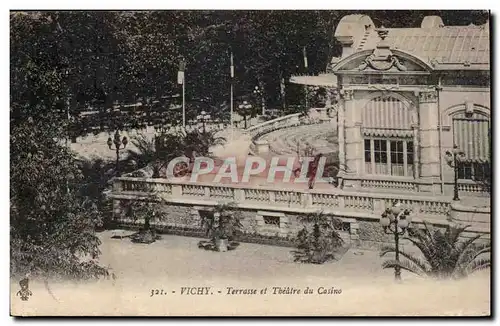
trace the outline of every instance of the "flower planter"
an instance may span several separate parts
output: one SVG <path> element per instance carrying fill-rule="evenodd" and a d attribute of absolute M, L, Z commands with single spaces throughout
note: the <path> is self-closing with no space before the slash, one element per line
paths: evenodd
<path fill-rule="evenodd" d="M 224 252 L 228 251 L 228 239 L 216 239 L 215 243 L 216 245 L 216 250 L 220 252 Z"/>

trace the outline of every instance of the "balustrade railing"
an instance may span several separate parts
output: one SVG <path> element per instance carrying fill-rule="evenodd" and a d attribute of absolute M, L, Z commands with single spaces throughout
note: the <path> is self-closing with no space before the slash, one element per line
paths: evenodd
<path fill-rule="evenodd" d="M 362 188 L 363 187 L 368 188 L 391 189 L 398 189 L 403 190 L 412 191 L 416 190 L 416 184 L 412 181 L 387 180 L 379 180 L 375 179 L 371 180 L 369 179 L 365 179 L 361 181 Z"/>
<path fill-rule="evenodd" d="M 482 193 L 489 192 L 490 185 L 485 183 L 467 182 L 460 182 L 458 185 L 458 190 L 462 192 L 478 193 Z"/>
<path fill-rule="evenodd" d="M 391 207 L 396 202 L 409 206 L 417 216 L 445 217 L 450 213 L 450 199 L 437 197 L 419 196 L 411 194 L 369 193 L 360 193 L 335 189 L 322 191 L 318 190 L 302 190 L 265 188 L 236 185 L 220 185 L 181 183 L 170 183 L 164 179 L 151 179 L 122 177 L 115 179 L 114 191 L 111 196 L 123 195 L 134 196 L 146 193 L 155 192 L 160 193 L 168 201 L 179 202 L 193 200 L 216 202 L 235 202 L 241 205 L 275 208 L 284 207 L 302 209 L 328 209 L 341 212 L 343 211 L 379 214 L 387 207 Z"/>
<path fill-rule="evenodd" d="M 247 134 L 251 136 L 253 140 L 258 137 L 273 131 L 289 127 L 296 126 L 300 124 L 300 113 L 295 113 L 264 122 L 260 124 L 253 126 L 245 130 Z"/>

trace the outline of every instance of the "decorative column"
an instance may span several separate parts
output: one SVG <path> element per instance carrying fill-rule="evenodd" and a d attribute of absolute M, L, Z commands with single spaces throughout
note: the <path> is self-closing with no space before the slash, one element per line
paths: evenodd
<path fill-rule="evenodd" d="M 344 124 L 345 126 L 344 104 L 342 100 L 338 96 L 338 102 L 336 103 L 337 115 L 337 137 L 338 141 L 339 163 L 340 170 L 339 173 L 339 177 L 342 177 L 345 173 L 346 166 L 345 141 L 345 129 Z"/>
<path fill-rule="evenodd" d="M 345 144 L 345 167 L 346 171 L 344 181 L 344 187 L 359 187 L 361 184 L 360 174 L 362 162 L 362 143 L 363 141 L 361 133 L 361 128 L 362 124 L 361 119 L 361 110 L 355 107 L 354 94 L 354 90 L 344 90 L 341 92 L 343 99 L 343 119 L 345 131 L 345 139 L 343 143 Z"/>
<path fill-rule="evenodd" d="M 440 193 L 440 160 L 439 133 L 438 128 L 439 116 L 437 98 L 437 93 L 434 89 L 427 91 L 422 91 L 419 93 L 420 137 L 420 156 L 419 160 L 420 170 L 420 191 L 431 192 L 436 194 Z"/>

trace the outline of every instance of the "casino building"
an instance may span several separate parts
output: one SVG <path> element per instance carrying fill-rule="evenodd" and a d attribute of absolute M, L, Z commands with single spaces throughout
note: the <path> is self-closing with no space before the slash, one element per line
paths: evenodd
<path fill-rule="evenodd" d="M 490 132 L 490 38 L 489 25 L 446 26 L 440 17 L 430 16 L 424 18 L 419 28 L 392 28 L 376 27 L 371 18 L 365 15 L 349 15 L 342 18 L 335 31 L 335 37 L 342 45 L 342 56 L 332 58 L 326 73 L 315 76 L 292 76 L 290 82 L 299 84 L 325 87 L 329 90 L 330 98 L 326 105 L 336 108 L 340 161 L 346 170 L 339 175 L 343 188 L 396 192 L 406 191 L 428 193 L 436 195 L 453 195 L 455 171 L 451 163 L 449 154 L 455 146 L 463 153 L 457 166 L 458 188 L 462 196 L 488 196 L 491 145 Z"/>

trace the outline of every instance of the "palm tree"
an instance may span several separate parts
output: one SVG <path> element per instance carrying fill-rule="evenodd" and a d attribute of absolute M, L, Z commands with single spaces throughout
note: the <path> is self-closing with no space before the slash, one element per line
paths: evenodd
<path fill-rule="evenodd" d="M 135 220 L 140 219 L 144 219 L 144 223 L 142 228 L 136 233 L 130 236 L 133 242 L 150 244 L 160 238 L 156 233 L 155 229 L 151 226 L 151 222 L 163 219 L 165 215 L 162 209 L 164 203 L 162 198 L 155 193 L 150 193 L 145 201 L 133 201 L 131 204 L 132 213 Z"/>
<path fill-rule="evenodd" d="M 106 227 L 110 226 L 112 218 L 111 214 L 112 208 L 112 200 L 106 196 L 106 190 L 110 190 L 112 185 L 111 182 L 112 178 L 116 175 L 115 164 L 111 162 L 98 158 L 92 160 L 83 158 L 78 160 L 77 159 L 78 173 L 81 177 L 78 184 L 74 185 L 78 187 L 79 194 L 88 198 L 95 202 L 97 207 L 104 217 L 103 226 Z"/>
<path fill-rule="evenodd" d="M 156 135 L 151 139 L 142 134 L 132 138 L 132 142 L 138 150 L 128 150 L 128 159 L 135 162 L 140 169 L 152 163 L 153 173 L 153 178 L 159 178 L 161 170 L 173 159 L 180 156 L 186 156 L 193 162 L 196 155 L 204 156 L 208 155 L 212 146 L 217 145 L 223 145 L 227 140 L 223 137 L 218 137 L 215 132 L 210 131 L 202 132 L 196 130 L 191 132 L 186 132 L 182 131 L 177 133 L 162 132 Z"/>
<path fill-rule="evenodd" d="M 297 262 L 321 264 L 327 261 L 335 258 L 335 254 L 339 252 L 343 245 L 343 241 L 338 231 L 343 222 L 340 219 L 334 216 L 324 213 L 320 211 L 303 215 L 299 219 L 304 225 L 302 229 L 298 232 L 296 241 L 297 243 L 297 250 L 293 251 L 294 259 Z"/>
<path fill-rule="evenodd" d="M 210 154 L 210 147 L 217 145 L 224 145 L 226 142 L 226 138 L 222 137 L 216 135 L 216 132 L 212 131 L 207 131 L 201 132 L 197 130 L 193 131 L 185 134 L 182 140 L 183 145 L 186 150 L 188 158 L 194 152 L 198 155 L 206 156 Z"/>
<path fill-rule="evenodd" d="M 198 245 L 201 248 L 209 250 L 224 251 L 235 249 L 238 245 L 238 243 L 233 241 L 236 233 L 241 230 L 242 226 L 240 219 L 240 211 L 237 210 L 234 203 L 219 203 L 210 214 L 204 215 L 202 217 L 202 224 L 206 229 L 206 235 L 211 239 L 208 241 L 200 241 Z"/>
<path fill-rule="evenodd" d="M 179 133 L 173 133 L 161 132 L 151 139 L 143 134 L 133 137 L 131 141 L 137 149 L 135 150 L 128 149 L 128 160 L 135 162 L 138 168 L 142 168 L 152 163 L 153 173 L 152 178 L 160 178 L 160 172 L 168 163 L 172 159 L 183 154 L 183 136 Z"/>
<path fill-rule="evenodd" d="M 475 242 L 482 236 L 478 235 L 461 241 L 460 237 L 469 226 L 462 227 L 452 226 L 448 226 L 444 232 L 440 229 L 434 230 L 426 223 L 424 223 L 425 228 L 417 230 L 412 236 L 406 237 L 409 241 L 419 249 L 423 258 L 400 250 L 399 254 L 404 258 L 398 262 L 394 260 L 383 261 L 382 268 L 394 268 L 398 266 L 403 269 L 418 275 L 437 278 L 460 278 L 465 277 L 469 274 L 479 270 L 485 269 L 491 266 L 490 258 L 483 257 L 491 252 L 491 243 L 479 243 Z M 382 257 L 389 253 L 395 252 L 395 246 L 386 246 L 381 249 L 380 257 Z"/>

